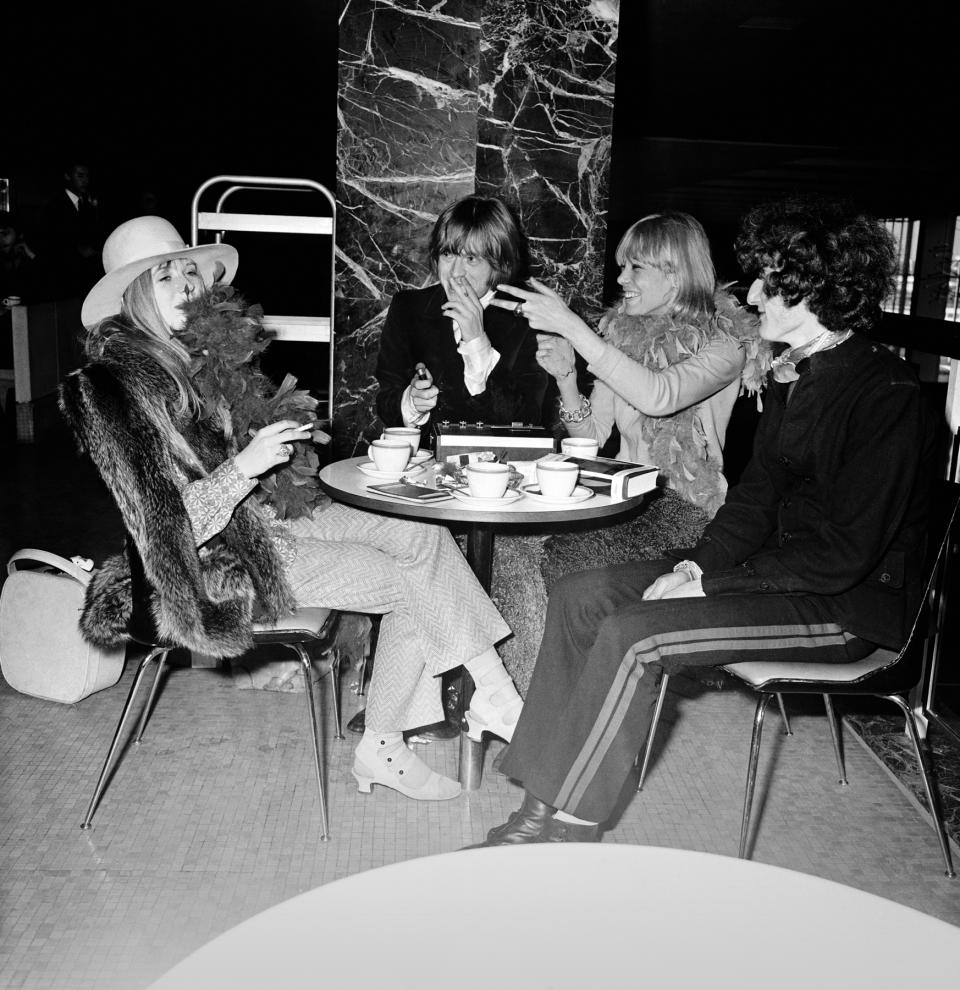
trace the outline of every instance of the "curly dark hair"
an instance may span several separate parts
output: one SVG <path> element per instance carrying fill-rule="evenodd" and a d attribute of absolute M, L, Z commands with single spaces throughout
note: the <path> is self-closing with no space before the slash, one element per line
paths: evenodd
<path fill-rule="evenodd" d="M 855 209 L 849 203 L 810 198 L 794 197 L 757 206 L 744 216 L 735 246 L 738 261 L 745 274 L 763 279 L 765 296 L 780 297 L 789 307 L 803 301 L 824 327 L 835 332 L 866 332 L 879 321 L 882 302 L 892 288 L 897 259 L 893 238 L 880 222 Z"/>

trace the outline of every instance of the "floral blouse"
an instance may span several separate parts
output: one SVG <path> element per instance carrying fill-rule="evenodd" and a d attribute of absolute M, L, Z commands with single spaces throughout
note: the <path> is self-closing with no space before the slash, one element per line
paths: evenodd
<path fill-rule="evenodd" d="M 244 500 L 257 487 L 257 481 L 249 479 L 237 468 L 233 459 L 226 460 L 208 476 L 188 484 L 181 490 L 184 505 L 191 522 L 198 547 L 202 546 L 225 528 L 238 504 Z M 276 548 L 286 566 L 291 566 L 297 557 L 297 547 L 295 539 L 282 521 L 278 519 L 272 506 L 261 503 L 258 510 L 265 516 Z"/>

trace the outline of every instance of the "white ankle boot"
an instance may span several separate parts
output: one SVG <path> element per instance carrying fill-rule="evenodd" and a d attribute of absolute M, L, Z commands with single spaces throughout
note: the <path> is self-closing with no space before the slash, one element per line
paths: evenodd
<path fill-rule="evenodd" d="M 507 671 L 502 670 L 502 677 L 498 677 L 493 684 L 478 684 L 472 697 L 469 710 L 464 715 L 468 725 L 467 737 L 476 742 L 480 742 L 484 732 L 495 735 L 509 743 L 523 707 L 523 703 Z"/>
<path fill-rule="evenodd" d="M 365 736 L 357 748 L 352 772 L 361 793 L 370 793 L 373 783 L 389 787 L 415 800 L 447 800 L 457 797 L 462 791 L 459 783 L 433 771 L 402 742 L 389 744 L 386 740 Z"/>

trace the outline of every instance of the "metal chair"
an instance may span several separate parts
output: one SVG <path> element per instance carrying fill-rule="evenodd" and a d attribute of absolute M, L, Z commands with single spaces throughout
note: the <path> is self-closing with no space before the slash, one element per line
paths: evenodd
<path fill-rule="evenodd" d="M 900 652 L 880 648 L 859 662 L 837 664 L 754 661 L 725 665 L 725 670 L 760 693 L 755 714 L 747 774 L 738 857 L 745 859 L 764 714 L 774 694 L 821 694 L 824 699 L 842 786 L 847 784 L 840 734 L 831 699 L 836 695 L 871 696 L 888 700 L 899 708 L 904 717 L 919 765 L 930 810 L 945 866 L 945 875 L 952 879 L 955 874 L 936 789 L 931 778 L 929 757 L 921 741 L 914 712 L 905 696 L 919 683 L 922 676 L 925 644 L 936 635 L 937 602 L 960 497 L 960 484 L 941 480 L 935 487 L 931 504 L 925 570 L 925 594 L 913 622 L 909 638 Z M 928 615 L 934 619 L 929 628 L 924 620 Z"/>
<path fill-rule="evenodd" d="M 317 669 L 321 677 L 329 673 L 332 679 L 336 738 L 342 739 L 339 706 L 339 652 L 334 643 L 340 612 L 327 608 L 302 608 L 272 624 L 254 623 L 253 635 L 255 646 L 282 645 L 297 654 L 303 675 L 322 819 L 322 841 L 329 837 L 319 729 L 313 690 L 312 670 Z M 141 562 L 132 541 L 128 540 L 128 556 L 130 560 L 134 607 L 128 631 L 130 640 L 147 648 L 147 652 L 141 661 L 122 712 L 81 828 L 90 829 L 93 816 L 115 764 L 121 740 L 137 694 L 150 665 L 156 662 L 156 672 L 147 702 L 143 710 L 134 743 L 140 744 L 154 702 L 162 672 L 169 652 L 180 644 L 160 641 L 147 603 L 146 582 Z M 329 654 L 319 665 L 305 649 L 309 644 L 318 653 Z"/>
<path fill-rule="evenodd" d="M 670 675 L 663 673 L 661 680 L 661 685 L 643 754 L 638 782 L 637 791 L 642 791 L 662 709 L 667 692 L 670 679 Z M 788 736 L 793 735 L 786 709 L 781 695 L 777 694 L 782 719 L 784 726 L 784 734 Z"/>

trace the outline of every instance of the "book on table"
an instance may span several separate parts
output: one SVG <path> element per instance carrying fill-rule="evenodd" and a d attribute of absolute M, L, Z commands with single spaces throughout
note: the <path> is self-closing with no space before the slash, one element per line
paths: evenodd
<path fill-rule="evenodd" d="M 380 494 L 405 501 L 419 503 L 433 502 L 453 498 L 448 491 L 406 481 L 372 485 L 367 485 L 367 490 Z"/>
<path fill-rule="evenodd" d="M 563 454 L 562 459 L 578 463 L 580 470 L 580 484 L 600 494 L 608 494 L 612 501 L 622 501 L 637 497 L 654 489 L 657 485 L 659 469 L 654 465 L 631 462 L 597 456 L 589 457 Z"/>

